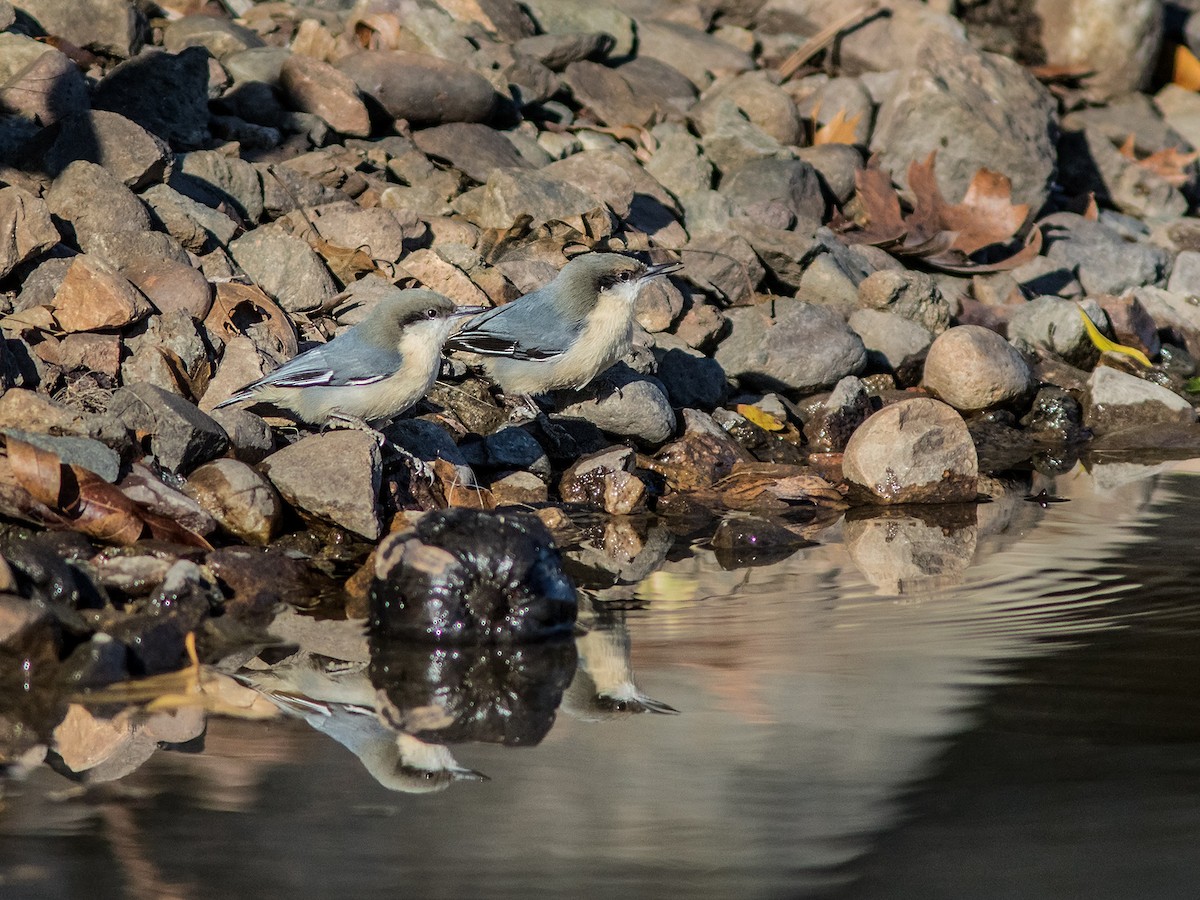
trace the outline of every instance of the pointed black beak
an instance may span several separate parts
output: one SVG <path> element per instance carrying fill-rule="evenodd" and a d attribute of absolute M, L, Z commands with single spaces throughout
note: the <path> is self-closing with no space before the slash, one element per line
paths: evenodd
<path fill-rule="evenodd" d="M 449 318 L 457 318 L 467 316 L 472 316 L 487 311 L 491 307 L 481 306 L 459 306 L 450 314 Z"/>
<path fill-rule="evenodd" d="M 645 281 L 655 277 L 672 274 L 683 269 L 682 263 L 675 261 L 668 262 L 650 265 L 641 276 L 639 280 Z"/>

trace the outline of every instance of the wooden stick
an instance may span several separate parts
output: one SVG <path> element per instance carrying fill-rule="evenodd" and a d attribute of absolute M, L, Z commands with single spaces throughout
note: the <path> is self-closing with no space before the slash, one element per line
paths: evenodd
<path fill-rule="evenodd" d="M 857 26 L 882 10 L 879 0 L 871 0 L 864 7 L 846 15 L 825 27 L 793 52 L 779 67 L 779 74 L 784 81 L 793 75 L 814 56 L 833 42 L 841 32 Z"/>

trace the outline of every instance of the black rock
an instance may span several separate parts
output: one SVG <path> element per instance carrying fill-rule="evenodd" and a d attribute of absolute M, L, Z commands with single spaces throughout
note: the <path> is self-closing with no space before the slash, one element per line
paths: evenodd
<path fill-rule="evenodd" d="M 427 514 L 411 529 L 391 535 L 378 547 L 375 576 L 370 589 L 370 623 L 376 635 L 451 645 L 532 642 L 571 631 L 577 611 L 575 586 L 562 570 L 561 559 L 548 531 L 537 518 L 513 513 L 494 513 L 455 507 Z"/>

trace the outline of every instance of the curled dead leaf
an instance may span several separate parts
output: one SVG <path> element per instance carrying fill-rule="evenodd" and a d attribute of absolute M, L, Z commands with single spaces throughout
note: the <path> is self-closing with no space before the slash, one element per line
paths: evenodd
<path fill-rule="evenodd" d="M 1011 203 L 1011 181 L 1005 175 L 981 168 L 973 178 L 960 204 L 945 201 L 935 178 L 936 153 L 932 153 L 922 162 L 912 162 L 907 173 L 912 201 L 910 210 L 906 215 L 890 179 L 874 157 L 856 177 L 859 216 L 852 221 L 839 213 L 831 225 L 847 242 L 876 245 L 898 256 L 918 259 L 935 268 L 958 273 L 978 273 L 1008 270 L 1023 264 L 1041 252 L 1042 239 L 1039 229 L 1033 228 L 1017 250 L 1007 250 L 1029 219 L 1029 205 Z M 976 259 L 975 255 L 986 249 L 1000 259 Z"/>

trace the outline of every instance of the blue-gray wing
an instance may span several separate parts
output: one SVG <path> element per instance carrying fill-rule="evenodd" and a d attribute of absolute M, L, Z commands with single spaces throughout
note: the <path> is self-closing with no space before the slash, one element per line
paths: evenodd
<path fill-rule="evenodd" d="M 537 291 L 509 304 L 491 310 L 473 318 L 465 328 L 450 338 L 445 349 L 471 352 L 484 356 L 506 357 L 518 360 L 543 360 L 555 358 L 568 350 L 578 338 L 583 326 L 583 322 L 573 322 L 566 319 Z"/>
<path fill-rule="evenodd" d="M 399 369 L 403 359 L 399 351 L 370 344 L 363 340 L 357 330 L 350 330 L 327 344 L 315 347 L 295 357 L 249 387 L 273 386 L 297 388 L 315 386 L 339 387 L 370 384 L 387 378 Z"/>

